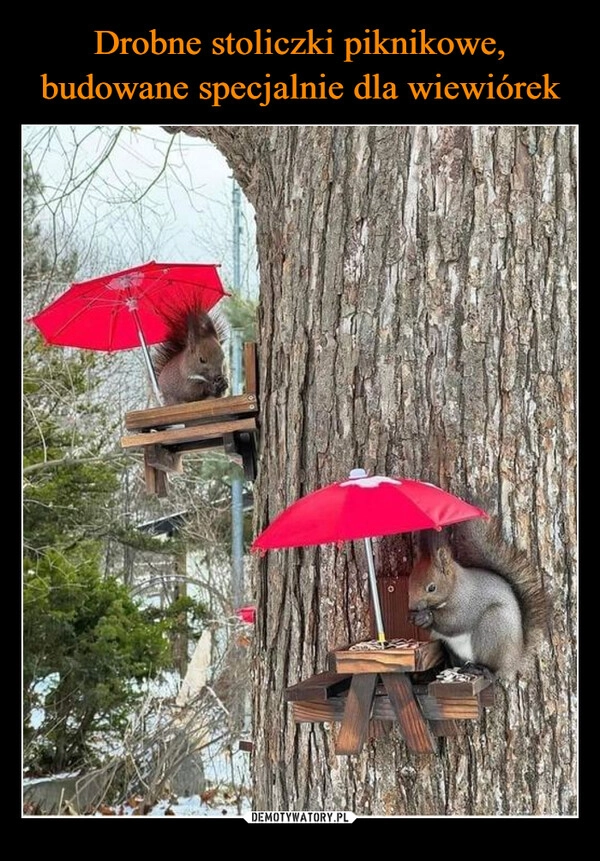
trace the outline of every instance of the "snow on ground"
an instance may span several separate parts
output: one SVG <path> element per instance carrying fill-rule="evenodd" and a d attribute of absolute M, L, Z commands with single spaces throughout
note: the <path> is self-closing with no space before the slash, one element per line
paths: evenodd
<path fill-rule="evenodd" d="M 251 811 L 251 804 L 247 798 L 241 799 L 239 805 L 228 792 L 219 792 L 205 801 L 198 795 L 172 800 L 161 801 L 150 810 L 145 813 L 138 808 L 126 805 L 118 809 L 110 808 L 96 812 L 94 816 L 102 816 L 121 815 L 125 816 L 138 815 L 145 815 L 151 817 L 173 816 L 186 817 L 202 817 L 235 818 Z"/>
<path fill-rule="evenodd" d="M 234 805 L 215 802 L 208 804 L 202 801 L 199 796 L 194 796 L 184 799 L 180 799 L 173 805 L 162 803 L 156 806 L 148 815 L 153 816 L 174 815 L 179 816 L 198 817 L 235 817 L 251 811 L 251 807 L 250 802 L 246 799 L 242 799 L 241 807 Z M 170 809 L 171 813 L 167 814 Z"/>
<path fill-rule="evenodd" d="M 252 810 L 249 794 L 250 778 L 248 753 L 244 751 L 237 751 L 231 755 L 221 752 L 213 756 L 206 756 L 204 762 L 206 786 L 201 795 L 192 795 L 188 797 L 176 796 L 159 801 L 151 808 L 145 807 L 143 798 L 131 798 L 127 804 L 115 805 L 103 805 L 93 814 L 77 814 L 72 810 L 61 815 L 53 814 L 39 814 L 31 802 L 24 802 L 23 814 L 28 817 L 40 817 L 50 815 L 56 818 L 67 818 L 71 815 L 108 816 L 142 816 L 159 817 L 163 816 L 236 818 Z M 48 777 L 23 779 L 23 786 L 49 781 Z M 76 778 L 77 774 L 64 773 L 53 776 L 54 780 Z"/>

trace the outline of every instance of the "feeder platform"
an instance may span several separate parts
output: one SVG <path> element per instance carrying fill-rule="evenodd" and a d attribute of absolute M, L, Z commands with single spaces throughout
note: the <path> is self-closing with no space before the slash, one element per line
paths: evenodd
<path fill-rule="evenodd" d="M 244 394 L 128 412 L 125 416 L 125 425 L 130 434 L 121 438 L 121 446 L 126 449 L 143 448 L 146 490 L 159 496 L 167 496 L 167 472 L 182 473 L 182 453 L 210 449 L 221 449 L 242 465 L 247 480 L 254 480 L 256 476 L 256 448 L 258 405 L 256 355 L 256 343 L 245 343 L 243 356 L 245 387 Z"/>

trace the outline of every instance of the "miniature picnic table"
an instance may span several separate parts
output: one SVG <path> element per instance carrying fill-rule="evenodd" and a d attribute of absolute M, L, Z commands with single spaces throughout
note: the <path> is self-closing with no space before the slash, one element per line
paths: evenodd
<path fill-rule="evenodd" d="M 432 677 L 428 671 L 444 664 L 444 653 L 439 641 L 413 642 L 408 646 L 361 649 L 362 643 L 330 652 L 330 671 L 317 674 L 286 689 L 286 700 L 292 703 L 294 721 L 299 722 L 341 722 L 335 743 L 335 754 L 350 755 L 361 753 L 373 721 L 396 721 L 410 751 L 423 754 L 437 752 L 436 737 L 457 735 L 460 731 L 455 719 L 475 719 L 481 716 L 481 707 L 493 704 L 493 685 L 485 678 L 450 684 L 439 681 L 426 681 Z"/>
<path fill-rule="evenodd" d="M 183 472 L 182 457 L 183 453 L 212 449 L 223 449 L 229 456 L 241 462 L 246 480 L 254 482 L 256 475 L 258 423 L 258 408 L 256 343 L 244 343 L 243 363 L 245 385 L 243 394 L 127 412 L 125 416 L 125 423 L 128 434 L 121 439 L 121 446 L 126 449 L 142 449 L 144 453 L 144 477 L 147 492 L 163 497 L 168 495 L 167 474 Z"/>

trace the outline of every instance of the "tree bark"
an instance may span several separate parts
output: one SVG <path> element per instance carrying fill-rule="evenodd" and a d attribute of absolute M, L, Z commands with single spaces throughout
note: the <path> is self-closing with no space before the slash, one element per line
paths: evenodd
<path fill-rule="evenodd" d="M 362 466 L 370 472 L 427 479 L 458 495 L 483 500 L 501 519 L 505 535 L 532 556 L 552 605 L 551 629 L 529 675 L 497 686 L 496 705 L 458 737 L 441 740 L 438 755 L 412 755 L 396 732 L 370 742 L 358 757 L 335 756 L 332 725 L 293 723 L 284 688 L 327 668 L 327 652 L 370 635 L 367 568 L 359 543 L 269 553 L 254 565 L 254 588 L 258 610 L 254 651 L 253 809 L 342 810 L 375 815 L 572 815 L 576 814 L 576 602 L 574 569 L 576 550 L 576 345 L 576 128 L 568 127 L 198 127 L 169 128 L 209 139 L 222 151 L 256 212 L 261 283 L 259 325 L 260 454 L 255 496 L 256 534 L 295 499 Z M 396 538 L 377 542 L 379 570 L 387 573 L 409 565 L 409 542 Z"/>

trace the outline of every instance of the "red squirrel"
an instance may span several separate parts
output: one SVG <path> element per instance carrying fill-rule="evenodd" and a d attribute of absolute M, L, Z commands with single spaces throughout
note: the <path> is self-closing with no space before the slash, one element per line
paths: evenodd
<path fill-rule="evenodd" d="M 228 382 L 224 374 L 224 365 L 225 359 L 221 344 L 224 332 L 219 332 L 215 323 L 207 313 L 200 308 L 190 308 L 177 315 L 165 316 L 169 328 L 168 339 L 156 348 L 153 357 L 153 363 L 157 376 L 159 388 L 166 405 L 203 400 L 212 397 L 221 397 L 228 387 Z"/>
<path fill-rule="evenodd" d="M 419 533 L 419 558 L 409 578 L 409 615 L 414 625 L 430 630 L 432 638 L 443 641 L 453 661 L 464 664 L 464 669 L 488 676 L 512 677 L 521 669 L 534 648 L 537 634 L 547 623 L 546 598 L 536 575 L 526 556 L 508 544 L 503 538 L 498 524 L 492 525 L 479 520 L 461 522 L 439 533 L 429 530 Z"/>

